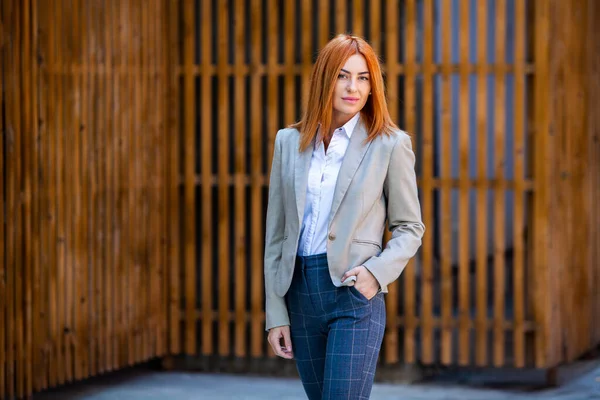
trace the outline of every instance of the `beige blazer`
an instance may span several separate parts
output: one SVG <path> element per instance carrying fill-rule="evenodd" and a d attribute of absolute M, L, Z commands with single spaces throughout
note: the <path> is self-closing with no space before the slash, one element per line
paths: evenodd
<path fill-rule="evenodd" d="M 361 118 L 353 131 L 338 177 L 328 227 L 327 258 L 332 281 L 335 286 L 342 286 L 340 278 L 347 270 L 363 264 L 378 281 L 383 292 L 387 292 L 387 286 L 399 277 L 410 258 L 414 256 L 420 245 L 425 228 L 421 220 L 414 164 L 415 160 L 410 138 L 406 133 L 399 131 L 390 136 L 383 135 L 366 144 L 367 130 Z M 287 128 L 279 131 L 276 137 L 271 171 L 266 226 L 264 263 L 265 271 L 266 317 L 266 329 L 290 324 L 284 297 L 289 289 L 293 275 L 305 203 L 309 169 L 314 143 L 303 152 L 299 152 L 299 132 L 295 129 Z M 393 237 L 382 250 L 382 240 L 386 218 Z"/>

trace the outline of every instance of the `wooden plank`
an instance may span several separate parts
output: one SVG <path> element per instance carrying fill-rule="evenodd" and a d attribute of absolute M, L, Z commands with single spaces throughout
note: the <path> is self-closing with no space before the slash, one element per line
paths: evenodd
<path fill-rule="evenodd" d="M 505 217 L 506 213 L 504 185 L 505 169 L 504 171 L 505 161 L 506 114 L 505 106 L 506 90 L 505 73 L 501 71 L 505 63 L 505 55 L 506 47 L 505 43 L 506 29 L 506 4 L 504 0 L 497 0 L 495 12 L 495 62 L 500 68 L 495 75 L 495 93 L 494 106 L 495 110 L 494 131 L 494 175 L 496 179 L 497 185 L 494 189 L 494 300 L 494 342 L 493 365 L 499 367 L 504 366 L 504 344 L 505 340 L 503 327 L 505 303 L 505 273 L 506 267 L 504 259 L 505 255 Z"/>
<path fill-rule="evenodd" d="M 247 135 L 246 128 L 246 116 L 245 101 L 246 95 L 245 84 L 245 76 L 238 70 L 235 76 L 234 87 L 235 120 L 233 124 L 235 131 L 235 192 L 234 196 L 235 218 L 236 222 L 234 232 L 235 259 L 234 263 L 235 269 L 235 311 L 236 315 L 235 332 L 235 357 L 245 357 L 247 353 L 246 344 L 247 328 L 246 319 L 246 288 L 247 276 L 246 255 L 247 251 L 245 241 L 247 234 L 245 204 L 246 206 L 246 186 L 244 181 L 246 165 L 246 154 L 247 150 L 245 144 Z M 237 49 L 243 49 L 245 44 L 244 21 L 244 4 L 240 1 L 235 1 L 235 43 Z M 243 57 L 244 52 L 236 52 L 235 57 L 235 65 L 241 67 L 245 61 Z"/>
<path fill-rule="evenodd" d="M 441 332 L 441 355 L 440 360 L 442 364 L 448 365 L 452 363 L 452 343 L 453 331 L 449 326 L 452 321 L 452 267 L 451 262 L 452 258 L 451 245 L 452 236 L 451 201 L 451 188 L 448 181 L 451 170 L 451 145 L 452 119 L 451 96 L 451 13 L 450 2 L 443 2 L 441 13 L 441 32 L 442 42 L 441 46 L 442 58 L 441 72 L 442 80 L 440 89 L 442 98 L 441 113 L 441 155 L 441 177 L 445 184 L 441 188 L 441 205 L 440 209 L 441 219 L 441 314 L 443 322 Z"/>
<path fill-rule="evenodd" d="M 132 81 L 132 113 L 129 151 L 131 155 L 129 169 L 130 169 L 129 182 L 130 197 L 129 204 L 129 222 L 133 228 L 140 226 L 139 215 L 140 200 L 139 189 L 140 182 L 139 177 L 140 141 L 141 127 L 141 61 L 140 57 L 141 41 L 140 25 L 138 18 L 141 11 L 137 2 L 132 0 L 130 16 L 131 31 L 128 40 L 132 42 L 131 53 L 131 62 L 133 70 Z M 139 274 L 141 254 L 138 229 L 129 229 L 129 249 L 131 256 L 129 266 L 129 306 L 130 310 L 129 317 L 129 336 L 130 340 L 128 364 L 132 365 L 139 360 L 141 352 L 141 343 L 138 325 L 139 321 Z"/>
<path fill-rule="evenodd" d="M 130 159 L 130 146 L 132 111 L 131 90 L 132 79 L 125 74 L 132 62 L 131 37 L 129 20 L 130 6 L 129 1 L 118 2 L 119 6 L 120 45 L 119 82 L 120 139 L 119 154 L 120 167 L 119 186 L 120 221 L 122 221 L 123 227 L 120 243 L 121 249 L 119 260 L 119 284 L 120 300 L 118 318 L 119 334 L 119 367 L 127 366 L 131 350 L 129 336 L 129 314 L 130 278 L 129 274 L 130 258 L 130 243 L 131 229 L 129 209 L 130 199 L 130 171 L 129 167 Z"/>
<path fill-rule="evenodd" d="M 371 9 L 370 20 L 370 41 L 373 48 L 377 54 L 382 54 L 383 49 L 382 46 L 381 33 L 382 35 L 381 24 L 381 0 L 371 0 L 370 5 Z"/>
<path fill-rule="evenodd" d="M 353 25 L 352 34 L 363 37 L 364 35 L 364 7 L 363 0 L 354 0 L 352 4 L 353 4 Z"/>
<path fill-rule="evenodd" d="M 416 58 L 416 28 L 417 20 L 415 0 L 408 0 L 404 3 L 405 7 L 406 22 L 405 27 L 405 73 L 404 100 L 405 128 L 412 136 L 416 131 L 416 117 L 417 113 L 415 80 L 416 80 L 415 70 Z M 404 314 L 406 322 L 404 329 L 404 362 L 413 364 L 416 360 L 415 329 L 416 290 L 415 292 L 415 264 L 414 259 L 411 259 L 403 272 L 404 284 L 403 292 L 404 296 Z M 414 135 L 413 137 L 413 149 L 415 144 Z M 390 59 L 392 63 L 397 59 Z"/>
<path fill-rule="evenodd" d="M 278 12 L 279 2 L 274 0 L 269 0 L 268 5 L 270 11 L 267 15 L 267 20 L 264 26 L 268 28 L 267 35 L 267 44 L 268 48 L 267 57 L 267 85 L 266 102 L 268 111 L 267 118 L 268 156 L 272 158 L 275 138 L 278 127 L 277 125 L 278 115 L 277 82 L 277 77 L 275 69 L 277 65 L 277 44 L 278 20 L 277 16 Z M 271 358 L 275 357 L 273 350 L 267 345 L 267 356 Z M 325 7 L 321 1 L 321 11 Z M 270 167 L 267 175 L 270 176 Z M 321 26 L 325 23 L 321 20 Z"/>
<path fill-rule="evenodd" d="M 347 18 L 347 0 L 334 0 L 335 6 L 335 34 L 348 33 Z"/>
<path fill-rule="evenodd" d="M 3 227 L 0 231 L 0 293 L 4 293 L 0 298 L 0 321 L 4 322 L 0 330 L 0 398 L 7 397 L 7 391 L 6 372 L 7 368 L 6 345 L 7 310 L 9 301 L 7 296 L 8 292 L 7 281 L 9 267 L 6 256 L 8 252 L 7 247 L 6 222 L 5 211 L 0 214 L 0 226 Z M 7 197 L 5 194 L 5 174 L 8 169 L 5 163 L 5 148 L 4 143 L 7 136 L 7 130 L 5 126 L 5 118 L 0 118 L 0 167 L 0 197 L 2 200 L 2 206 L 6 211 L 7 201 Z M 0 110 L 6 110 L 5 97 L 5 89 L 4 78 L 6 75 L 4 62 L 8 57 L 6 45 L 0 45 L 0 76 L 4 77 L 0 81 Z M 0 23 L 4 27 L 8 24 L 0 17 Z M 4 10 L 2 5 L 0 5 L 0 15 L 4 15 Z"/>
<path fill-rule="evenodd" d="M 77 121 L 78 153 L 79 158 L 74 164 L 77 170 L 76 177 L 77 181 L 77 209 L 76 230 L 77 252 L 80 256 L 77 260 L 77 273 L 78 279 L 75 289 L 76 293 L 75 298 L 77 347 L 78 361 L 76 368 L 77 372 L 76 378 L 80 379 L 89 376 L 90 370 L 89 366 L 90 322 L 89 307 L 88 302 L 93 293 L 89 278 L 90 264 L 89 228 L 88 224 L 89 218 L 89 168 L 90 159 L 88 142 L 92 126 L 89 122 L 90 115 L 95 111 L 89 108 L 90 99 L 94 94 L 89 91 L 90 71 L 77 75 L 77 84 L 80 95 L 80 100 L 77 104 Z M 78 63 L 84 66 L 89 65 L 90 46 L 85 43 L 87 35 L 83 34 L 78 40 Z M 80 33 L 81 29 L 83 16 L 90 7 L 78 1 L 74 8 L 78 10 L 72 28 Z"/>
<path fill-rule="evenodd" d="M 262 127 L 262 109 L 263 95 L 261 85 L 261 77 L 257 74 L 252 74 L 250 84 L 250 112 L 252 116 L 251 123 L 251 201 L 251 246 L 250 250 L 251 256 L 251 353 L 252 358 L 258 358 L 263 355 L 264 335 L 264 327 L 262 319 L 264 290 L 263 285 L 263 249 L 262 251 L 264 233 L 262 228 L 263 212 L 262 182 L 263 178 L 262 167 L 263 154 L 261 144 L 263 140 Z M 256 65 L 261 64 L 262 44 L 261 36 L 263 27 L 263 14 L 260 8 L 260 0 L 252 0 L 251 7 L 252 19 L 251 24 L 252 42 L 251 64 Z M 303 21 L 309 21 L 305 17 Z"/>
<path fill-rule="evenodd" d="M 330 34 L 329 15 L 330 11 L 329 2 L 325 1 L 321 1 L 319 4 L 319 13 L 318 11 L 319 19 L 319 45 L 320 49 L 324 47 L 330 38 Z M 271 21 L 275 18 L 269 17 L 269 21 Z M 268 153 L 272 155 L 272 152 Z"/>
<path fill-rule="evenodd" d="M 421 182 L 421 188 L 423 219 L 425 226 L 433 226 L 433 208 L 432 183 L 433 177 L 433 112 L 434 108 L 433 95 L 433 76 L 432 69 L 434 61 L 433 56 L 433 0 L 425 0 L 423 6 L 423 33 L 424 37 L 423 60 L 423 98 L 422 109 L 423 114 L 422 127 L 423 131 L 422 150 L 423 164 Z M 434 362 L 434 335 L 432 323 L 433 315 L 433 284 L 434 280 L 433 259 L 433 234 L 423 236 L 422 257 L 422 304 L 421 313 L 422 317 L 421 336 L 422 344 L 421 361 L 430 364 Z"/>
<path fill-rule="evenodd" d="M 15 132 L 21 136 L 19 149 L 21 153 L 21 168 L 20 191 L 22 214 L 22 232 L 20 249 L 22 247 L 23 254 L 21 271 L 17 274 L 18 279 L 17 288 L 20 292 L 16 299 L 19 303 L 17 309 L 20 334 L 18 338 L 17 395 L 24 398 L 29 392 L 30 375 L 29 370 L 31 363 L 31 338 L 29 329 L 32 325 L 31 310 L 31 283 L 32 279 L 31 234 L 31 152 L 33 148 L 32 144 L 31 115 L 31 95 L 21 95 L 19 100 L 21 120 L 20 128 Z M 19 62 L 21 71 L 20 82 L 22 93 L 31 93 L 31 27 L 30 22 L 31 2 L 27 1 L 20 6 L 21 32 L 21 46 L 19 50 L 21 54 Z"/>
<path fill-rule="evenodd" d="M 387 22 L 387 58 L 386 62 L 387 76 L 388 105 L 392 120 L 398 121 L 398 108 L 399 96 L 397 84 L 398 80 L 398 74 L 397 70 L 398 62 L 397 45 L 399 28 L 397 19 L 395 17 L 399 5 L 397 0 L 389 0 L 387 3 L 387 10 L 386 14 Z M 388 286 L 388 293 L 386 297 L 387 320 L 388 332 L 384 338 L 385 348 L 384 360 L 386 364 L 394 364 L 399 362 L 398 336 L 399 336 L 397 325 L 398 311 L 398 281 Z M 389 241 L 389 232 L 385 239 Z"/>
<path fill-rule="evenodd" d="M 524 137 L 525 121 L 525 34 L 525 1 L 516 1 L 515 6 L 515 30 L 514 34 L 515 40 L 515 77 L 514 124 L 514 174 L 515 188 L 514 192 L 513 245 L 513 264 L 514 276 L 513 285 L 514 319 L 515 327 L 513 332 L 514 350 L 514 366 L 518 368 L 525 367 L 525 335 L 524 331 L 525 315 L 525 270 L 524 259 L 525 213 L 524 209 L 525 201 L 524 179 L 525 175 L 525 141 Z"/>
<path fill-rule="evenodd" d="M 65 327 L 65 312 L 63 299 L 65 290 L 66 239 L 65 220 L 66 209 L 64 190 L 64 157 L 65 151 L 64 147 L 65 125 L 64 119 L 66 77 L 59 74 L 56 78 L 56 86 L 55 99 L 57 120 L 56 129 L 56 183 L 57 205 L 56 219 L 57 223 L 57 248 L 56 295 L 56 324 L 54 356 L 56 360 L 57 384 L 63 384 L 66 380 L 66 368 L 67 362 L 65 350 L 66 342 L 64 333 Z M 53 25 L 57 28 L 55 32 L 55 66 L 64 66 L 64 40 L 60 39 L 64 37 L 64 25 L 63 13 L 58 11 L 57 8 L 52 8 L 53 12 L 52 20 L 57 22 Z"/>
<path fill-rule="evenodd" d="M 227 316 L 229 312 L 230 278 L 230 265 L 229 248 L 230 244 L 229 231 L 229 222 L 230 218 L 229 211 L 229 185 L 227 181 L 229 177 L 229 118 L 228 114 L 229 98 L 228 90 L 229 86 L 229 78 L 223 67 L 228 64 L 227 56 L 229 11 L 226 2 L 220 2 L 217 10 L 218 36 L 218 61 L 219 69 L 218 80 L 217 103 L 219 120 L 218 129 L 219 138 L 218 155 L 218 197 L 219 201 L 218 214 L 218 235 L 219 295 L 218 299 L 219 305 L 219 328 L 218 355 L 225 356 L 230 354 L 229 323 Z"/>
<path fill-rule="evenodd" d="M 310 76 L 312 68 L 312 57 L 313 53 L 312 46 L 312 34 L 313 16 L 312 3 L 307 1 L 302 2 L 302 30 L 301 28 L 302 36 L 302 72 L 301 76 L 302 80 L 301 84 L 302 88 L 301 103 L 303 107 L 306 105 L 310 87 Z"/>
<path fill-rule="evenodd" d="M 288 125 L 295 122 L 295 105 L 296 99 L 295 95 L 294 68 L 295 64 L 294 53 L 297 45 L 295 42 L 294 31 L 295 33 L 295 2 L 285 2 L 283 8 L 284 6 L 284 61 L 286 68 L 284 78 L 284 107 L 284 125 Z"/>
<path fill-rule="evenodd" d="M 185 159 L 184 164 L 185 175 L 184 192 L 186 216 L 184 220 L 185 225 L 184 250 L 185 275 L 186 287 L 185 293 L 186 305 L 186 323 L 185 346 L 186 354 L 193 355 L 196 351 L 195 307 L 196 268 L 195 245 L 196 241 L 195 222 L 195 201 L 194 168 L 195 109 L 195 102 L 194 79 L 192 72 L 192 67 L 194 63 L 195 39 L 195 9 L 193 0 L 186 0 L 184 4 L 184 61 L 186 73 L 184 80 L 184 116 L 185 120 L 184 124 L 185 146 L 184 155 Z"/>
<path fill-rule="evenodd" d="M 470 331 L 468 327 L 470 317 L 469 240 L 469 163 L 469 80 L 469 39 L 470 31 L 469 27 L 470 19 L 469 10 L 470 4 L 466 1 L 461 1 L 460 8 L 459 55 L 460 59 L 459 116 L 459 229 L 458 245 L 459 269 L 458 273 L 459 307 L 459 337 L 458 362 L 462 367 L 470 364 Z"/>
<path fill-rule="evenodd" d="M 214 237 L 213 220 L 212 184 L 210 184 L 212 177 L 212 126 L 211 107 L 207 106 L 212 103 L 211 95 L 212 77 L 205 72 L 201 78 L 201 147 L 202 155 L 201 159 L 202 187 L 202 267 L 201 271 L 202 281 L 202 355 L 208 355 L 213 354 L 213 320 L 212 316 L 213 306 L 213 247 L 215 243 Z M 201 30 L 202 46 L 202 66 L 205 71 L 211 64 L 211 24 L 202 24 Z M 205 0 L 202 4 L 202 14 L 207 18 L 212 14 L 211 2 Z M 195 320 L 194 314 L 190 311 L 188 321 Z"/>
<path fill-rule="evenodd" d="M 2 53 L 3 80 L 4 88 L 2 95 L 13 100 L 5 103 L 6 139 L 5 155 L 6 175 L 6 272 L 6 324 L 1 328 L 5 330 L 5 338 L 6 348 L 5 359 L 6 367 L 5 371 L 6 383 L 4 395 L 11 399 L 15 394 L 15 355 L 14 347 L 16 330 L 15 323 L 15 288 L 17 257 L 17 239 L 16 230 L 18 226 L 17 219 L 20 212 L 17 207 L 18 184 L 17 173 L 19 167 L 17 149 L 13 140 L 8 140 L 19 136 L 14 123 L 18 123 L 16 107 L 19 103 L 14 100 L 18 99 L 18 89 L 15 68 L 15 53 L 14 40 L 1 47 Z M 13 6 L 14 2 L 1 2 L 3 22 L 7 31 L 15 33 L 15 18 Z"/>
<path fill-rule="evenodd" d="M 488 365 L 488 357 L 487 353 L 488 343 L 487 321 L 488 307 L 487 303 L 488 293 L 487 287 L 488 283 L 487 271 L 488 255 L 487 237 L 488 229 L 487 195 L 488 189 L 482 185 L 477 188 L 476 213 L 477 217 L 476 228 L 476 282 L 476 302 L 475 365 L 484 367 Z M 478 65 L 477 80 L 477 103 L 476 107 L 477 129 L 477 145 L 479 149 L 477 159 L 477 174 L 479 181 L 487 180 L 486 160 L 488 158 L 483 156 L 487 153 L 487 124 L 488 120 L 487 111 L 487 73 L 483 67 L 487 62 L 487 30 L 488 6 L 487 2 L 481 2 L 477 7 L 477 61 Z"/>
<path fill-rule="evenodd" d="M 168 14 L 169 44 L 167 48 L 167 63 L 168 73 L 167 78 L 169 83 L 167 96 L 168 130 L 167 138 L 168 150 L 166 167 L 168 187 L 168 200 L 167 204 L 168 214 L 168 258 L 167 267 L 169 271 L 168 279 L 169 289 L 169 304 L 168 308 L 169 320 L 168 330 L 169 338 L 168 350 L 169 354 L 176 354 L 181 353 L 181 328 L 179 318 L 180 313 L 181 283 L 180 278 L 181 270 L 179 246 L 181 240 L 179 227 L 182 221 L 180 217 L 179 182 L 179 171 L 177 167 L 179 158 L 179 137 L 181 132 L 180 109 L 180 100 L 181 89 L 178 77 L 173 68 L 180 63 L 181 57 L 179 46 L 180 1 L 170 1 L 167 8 Z M 209 241 L 208 236 L 203 242 Z M 204 26 L 209 24 L 203 24 L 202 30 Z"/>

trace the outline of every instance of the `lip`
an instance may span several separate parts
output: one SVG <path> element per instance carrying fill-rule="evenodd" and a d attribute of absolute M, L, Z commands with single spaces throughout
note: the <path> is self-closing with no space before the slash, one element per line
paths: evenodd
<path fill-rule="evenodd" d="M 349 97 L 343 97 L 342 100 L 353 103 L 355 103 L 359 101 L 359 98 Z"/>

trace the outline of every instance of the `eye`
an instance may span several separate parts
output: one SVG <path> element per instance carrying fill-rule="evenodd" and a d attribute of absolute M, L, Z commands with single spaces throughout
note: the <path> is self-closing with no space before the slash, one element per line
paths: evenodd
<path fill-rule="evenodd" d="M 344 79 L 348 76 L 345 74 L 341 73 L 338 75 L 338 79 Z"/>
<path fill-rule="evenodd" d="M 366 76 L 361 76 L 360 79 L 364 81 L 369 81 L 369 78 Z"/>

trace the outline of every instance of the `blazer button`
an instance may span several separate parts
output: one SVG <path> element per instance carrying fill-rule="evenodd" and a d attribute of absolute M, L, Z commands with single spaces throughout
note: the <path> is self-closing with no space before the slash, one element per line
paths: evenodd
<path fill-rule="evenodd" d="M 328 237 L 329 237 L 329 240 L 334 241 L 336 238 L 335 234 L 331 233 L 330 233 Z"/>

